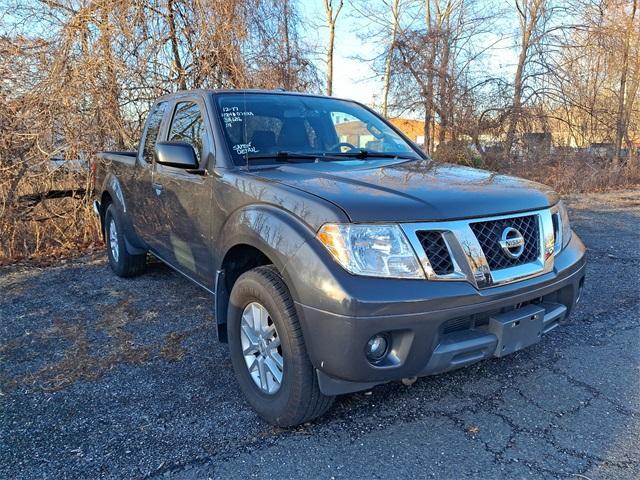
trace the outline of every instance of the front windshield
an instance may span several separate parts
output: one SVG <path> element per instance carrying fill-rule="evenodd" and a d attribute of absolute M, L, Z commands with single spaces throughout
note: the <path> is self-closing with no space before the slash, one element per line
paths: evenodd
<path fill-rule="evenodd" d="M 230 93 L 215 95 L 225 136 L 236 164 L 240 165 L 246 162 L 247 157 L 266 158 L 285 152 L 289 154 L 306 154 L 322 156 L 360 154 L 364 150 L 373 156 L 384 154 L 413 158 L 421 158 L 410 145 L 382 120 L 360 105 L 347 101 L 329 98 L 285 94 Z"/>

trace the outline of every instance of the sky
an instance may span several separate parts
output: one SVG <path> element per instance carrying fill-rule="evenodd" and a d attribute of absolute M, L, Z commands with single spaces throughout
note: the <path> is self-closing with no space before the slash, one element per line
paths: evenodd
<path fill-rule="evenodd" d="M 359 55 L 366 58 L 374 57 L 374 47 L 358 37 L 356 30 L 350 16 L 355 14 L 350 1 L 346 0 L 336 25 L 333 91 L 333 96 L 351 99 L 370 105 L 380 102 L 382 88 L 380 79 L 375 77 L 370 65 L 353 57 Z M 487 69 L 505 76 L 513 75 L 517 58 L 512 37 L 496 32 L 483 37 L 482 41 L 494 46 L 488 51 L 485 61 Z M 306 19 L 316 19 L 301 33 L 310 44 L 318 45 L 321 59 L 325 58 L 322 49 L 326 48 L 328 33 L 323 0 L 299 0 L 301 15 Z M 509 20 L 504 18 L 504 31 L 509 31 Z M 507 7 L 507 0 L 503 3 Z M 318 63 L 324 67 L 323 62 Z"/>
<path fill-rule="evenodd" d="M 356 100 L 366 104 L 372 104 L 375 96 L 379 96 L 381 91 L 381 84 L 379 80 L 374 78 L 374 74 L 369 65 L 354 58 L 355 55 L 369 56 L 373 54 L 372 47 L 366 44 L 359 39 L 351 21 L 349 17 L 353 12 L 350 2 L 347 0 L 338 18 L 336 25 L 334 58 L 333 96 Z M 300 0 L 301 13 L 307 19 L 318 19 L 313 22 L 319 24 L 318 28 L 306 24 L 306 29 L 302 32 L 307 41 L 313 45 L 318 45 L 322 61 L 324 58 L 322 49 L 327 45 L 328 30 L 323 23 L 326 18 L 323 0 Z"/>

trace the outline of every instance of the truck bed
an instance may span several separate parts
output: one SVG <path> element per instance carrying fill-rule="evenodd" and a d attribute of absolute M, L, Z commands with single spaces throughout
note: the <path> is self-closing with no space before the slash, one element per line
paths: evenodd
<path fill-rule="evenodd" d="M 103 185 L 107 172 L 111 172 L 114 176 L 121 180 L 129 178 L 134 174 L 137 156 L 137 152 L 133 151 L 105 151 L 97 154 L 98 161 L 96 163 L 95 175 L 96 181 L 96 185 Z"/>
<path fill-rule="evenodd" d="M 98 157 L 103 162 L 107 164 L 111 162 L 116 162 L 124 164 L 128 166 L 133 167 L 135 164 L 137 153 L 136 151 L 106 151 L 98 153 Z"/>

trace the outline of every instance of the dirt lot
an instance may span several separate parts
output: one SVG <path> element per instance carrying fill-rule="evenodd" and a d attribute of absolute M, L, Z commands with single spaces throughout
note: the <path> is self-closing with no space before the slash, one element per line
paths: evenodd
<path fill-rule="evenodd" d="M 11 267 L 0 271 L 0 478 L 225 478 L 232 477 L 291 478 L 429 477 L 438 478 L 640 478 L 640 190 L 569 197 L 574 227 L 590 249 L 586 293 L 570 324 L 562 326 L 538 345 L 505 358 L 492 360 L 449 374 L 422 379 L 410 387 L 390 383 L 368 392 L 341 397 L 326 417 L 297 429 L 275 429 L 264 423 L 244 404 L 234 381 L 226 346 L 215 343 L 210 299 L 200 290 L 159 264 L 153 264 L 146 275 L 130 281 L 113 277 L 102 258 L 88 258 L 45 269 Z"/>

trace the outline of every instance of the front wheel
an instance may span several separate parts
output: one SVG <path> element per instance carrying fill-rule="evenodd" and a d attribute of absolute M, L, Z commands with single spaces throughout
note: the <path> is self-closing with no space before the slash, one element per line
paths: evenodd
<path fill-rule="evenodd" d="M 240 276 L 234 285 L 230 297 L 227 322 L 229 345 L 232 363 L 241 389 L 249 402 L 259 415 L 271 424 L 283 427 L 297 425 L 316 418 L 328 410 L 333 403 L 334 397 L 322 394 L 319 388 L 316 373 L 308 357 L 301 330 L 289 291 L 275 267 L 271 266 L 262 266 L 249 271 Z"/>

